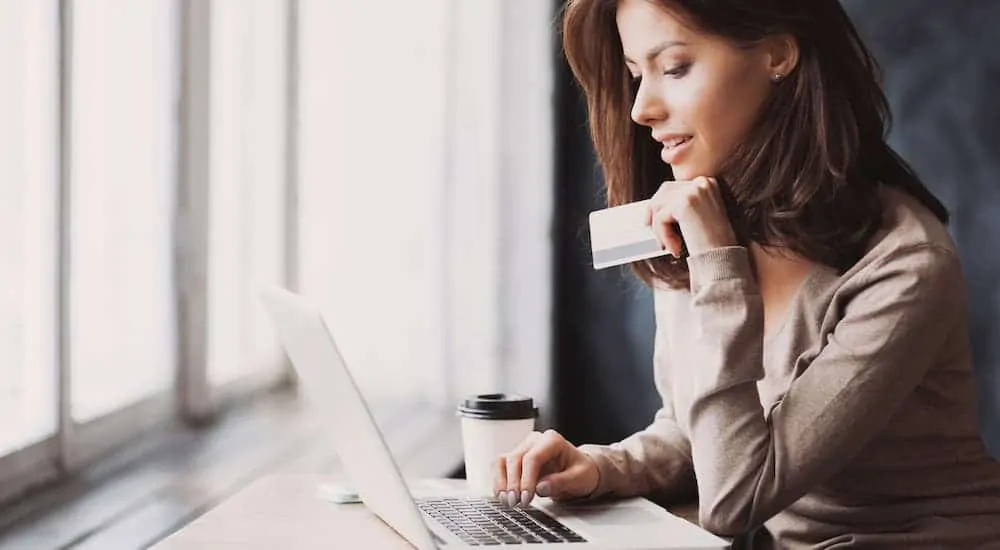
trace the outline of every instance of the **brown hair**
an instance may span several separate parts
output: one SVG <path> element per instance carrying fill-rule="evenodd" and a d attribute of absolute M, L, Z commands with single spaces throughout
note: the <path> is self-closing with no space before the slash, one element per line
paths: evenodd
<path fill-rule="evenodd" d="M 859 260 L 882 219 L 878 182 L 908 191 L 947 224 L 948 212 L 884 140 L 892 119 L 880 82 L 880 69 L 837 0 L 657 0 L 666 9 L 677 10 L 700 30 L 725 38 L 739 46 L 751 45 L 768 36 L 788 33 L 796 38 L 800 49 L 798 66 L 774 88 L 747 138 L 717 175 L 739 240 L 784 248 L 811 260 L 843 271 Z M 563 45 L 568 63 L 586 95 L 593 142 L 605 176 L 609 207 L 652 197 L 662 182 L 673 178 L 669 167 L 660 160 L 658 144 L 629 118 L 636 91 L 626 68 L 616 22 L 617 0 L 569 0 L 563 16 Z M 688 287 L 687 262 L 668 256 L 632 264 L 634 271 L 647 285 L 659 280 L 674 288 Z"/>

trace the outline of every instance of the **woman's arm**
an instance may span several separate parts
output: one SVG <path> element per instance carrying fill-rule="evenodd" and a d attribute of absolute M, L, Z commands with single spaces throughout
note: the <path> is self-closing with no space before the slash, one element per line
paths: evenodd
<path fill-rule="evenodd" d="M 897 250 L 870 269 L 860 291 L 845 305 L 843 316 L 821 351 L 766 419 L 755 383 L 762 378 L 763 307 L 744 247 L 725 247 L 707 251 L 689 258 L 696 337 L 690 344 L 699 362 L 690 369 L 695 392 L 691 407 L 691 450 L 698 483 L 700 523 L 709 530 L 726 535 L 740 534 L 758 526 L 834 474 L 888 424 L 889 419 L 923 379 L 945 342 L 959 326 L 965 308 L 962 275 L 957 259 L 951 251 L 929 244 Z"/>
<path fill-rule="evenodd" d="M 689 440 L 677 425 L 671 394 L 670 370 L 666 364 L 669 344 L 665 328 L 658 322 L 655 338 L 653 358 L 657 389 L 662 399 L 663 404 L 648 427 L 620 442 L 609 446 L 584 445 L 579 448 L 593 459 L 597 466 L 600 476 L 598 487 L 591 496 L 598 496 L 612 494 L 618 496 L 631 496 L 640 494 L 663 493 L 678 497 L 689 495 L 694 496 L 695 483 L 691 460 L 691 448 Z M 663 293 L 656 291 L 654 299 L 657 320 L 669 315 L 667 299 Z"/>

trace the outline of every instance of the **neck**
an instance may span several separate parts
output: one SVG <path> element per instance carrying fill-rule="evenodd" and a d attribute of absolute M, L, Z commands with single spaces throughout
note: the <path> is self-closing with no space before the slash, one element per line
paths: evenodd
<path fill-rule="evenodd" d="M 787 283 L 793 283 L 802 279 L 813 266 L 812 262 L 789 250 L 784 248 L 762 246 L 757 243 L 751 243 L 749 249 L 753 263 L 756 277 L 760 286 L 775 284 L 782 286 Z"/>

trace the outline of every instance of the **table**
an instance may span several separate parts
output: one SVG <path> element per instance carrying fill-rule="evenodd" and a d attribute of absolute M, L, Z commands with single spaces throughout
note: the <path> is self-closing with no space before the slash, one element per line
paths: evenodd
<path fill-rule="evenodd" d="M 345 481 L 343 475 L 274 474 L 260 478 L 218 506 L 154 546 L 154 550 L 182 550 L 224 548 L 298 550 L 340 548 L 362 548 L 376 550 L 413 549 L 406 541 L 362 504 L 335 504 L 318 497 L 318 488 L 325 483 Z M 697 506 L 688 505 L 669 509 L 673 513 L 691 521 L 697 514 Z M 464 480 L 448 480 L 447 483 L 464 484 Z"/>

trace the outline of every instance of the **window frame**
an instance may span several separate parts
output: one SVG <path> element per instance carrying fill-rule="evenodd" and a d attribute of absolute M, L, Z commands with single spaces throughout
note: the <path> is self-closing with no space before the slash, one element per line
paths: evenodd
<path fill-rule="evenodd" d="M 59 0 L 60 23 L 59 28 L 59 94 L 60 98 L 59 133 L 59 210 L 58 309 L 57 327 L 59 382 L 59 422 L 56 436 L 59 442 L 54 459 L 59 466 L 58 475 L 64 477 L 84 469 L 112 451 L 135 439 L 150 429 L 173 421 L 174 402 L 178 397 L 176 384 L 125 406 L 84 422 L 78 422 L 73 417 L 72 404 L 72 382 L 70 298 L 71 294 L 71 203 L 73 178 L 72 167 L 73 75 L 74 7 L 78 4 L 72 0 Z M 173 23 L 175 32 L 181 32 L 181 7 L 177 0 L 171 0 L 176 19 Z M 180 147 L 181 135 L 175 132 L 175 147 Z M 175 283 L 173 290 L 176 294 L 178 290 Z M 174 97 L 180 99 L 175 89 Z"/>
<path fill-rule="evenodd" d="M 474 303 L 486 303 L 497 318 L 478 329 L 491 350 L 477 373 L 465 367 L 479 360 L 454 342 L 455 329 L 471 312 L 455 308 L 467 298 L 447 284 L 471 273 L 463 265 L 463 249 L 445 243 L 442 307 L 448 313 L 443 344 L 442 387 L 423 406 L 451 409 L 459 398 L 482 381 L 511 390 L 527 390 L 543 407 L 552 400 L 547 366 L 551 367 L 552 235 L 551 175 L 554 169 L 552 97 L 556 54 L 549 24 L 556 10 L 552 3 L 482 0 L 492 17 L 482 18 L 460 0 L 448 0 L 450 57 L 472 36 L 479 48 L 499 45 L 492 64 L 474 70 L 494 87 L 473 91 L 491 107 L 490 138 L 495 146 L 475 162 L 459 161 L 461 130 L 470 119 L 475 102 L 447 110 L 444 207 L 447 215 L 436 229 L 446 239 L 462 213 L 484 195 L 497 199 L 499 212 L 477 233 L 490 244 L 488 281 L 497 287 Z M 286 359 L 282 368 L 211 387 L 207 375 L 207 288 L 210 164 L 211 0 L 173 0 L 177 41 L 176 74 L 176 175 L 173 220 L 173 287 L 176 316 L 174 385 L 168 390 L 83 424 L 74 422 L 70 408 L 69 269 L 71 115 L 73 0 L 50 0 L 57 4 L 58 100 L 57 188 L 56 336 L 58 376 L 57 433 L 0 458 L 0 507 L 40 485 L 78 473 L 152 428 L 179 423 L 190 427 L 208 424 L 232 403 L 279 385 L 295 386 L 296 379 Z M 301 57 L 300 0 L 281 0 L 287 12 L 286 63 L 284 282 L 293 291 L 300 286 L 300 61 Z M 471 66 L 453 56 L 448 67 L 447 93 L 454 102 L 464 90 L 458 72 Z M 484 189 L 457 196 L 458 183 L 471 178 L 487 182 Z M 478 35 L 461 34 L 467 22 L 484 26 Z M 521 30 L 525 21 L 530 21 L 531 43 L 524 43 Z M 516 275 L 506 263 L 522 265 Z M 531 294 L 531 303 L 514 299 Z"/>
<path fill-rule="evenodd" d="M 175 284 L 177 291 L 178 333 L 177 397 L 180 417 L 189 424 L 200 425 L 209 421 L 228 405 L 265 390 L 293 383 L 291 365 L 284 359 L 278 368 L 246 375 L 217 386 L 210 384 L 208 369 L 208 289 L 211 163 L 211 126 L 212 0 L 179 0 L 181 4 L 180 45 L 180 99 L 179 164 L 175 221 Z M 285 101 L 286 119 L 282 143 L 285 152 L 284 203 L 284 285 L 290 289 L 296 289 L 297 241 L 297 165 L 295 130 L 297 81 L 297 0 L 283 0 L 286 11 L 286 96 Z"/>
<path fill-rule="evenodd" d="M 59 438 L 57 434 L 8 454 L 0 457 L 0 504 L 18 497 L 30 487 L 47 483 L 58 478 L 62 470 L 57 459 L 59 455 Z"/>
<path fill-rule="evenodd" d="M 55 432 L 5 455 L 0 455 L 0 503 L 18 496 L 31 486 L 46 483 L 58 477 L 62 470 L 58 459 L 61 445 L 61 419 L 57 411 Z M 55 188 L 55 205 L 57 229 L 55 237 L 57 249 L 52 251 L 56 258 L 53 282 L 57 287 L 61 285 L 64 270 L 62 246 L 63 240 L 62 216 L 63 176 L 62 170 L 63 142 L 63 119 L 61 115 L 64 98 L 63 82 L 64 66 L 63 37 L 63 0 L 59 0 L 55 10 L 56 20 L 51 22 L 56 32 L 56 66 L 50 69 L 56 71 L 56 104 L 49 106 L 59 111 L 56 121 L 55 161 L 59 163 Z M 58 292 L 54 305 L 56 335 L 52 342 L 59 348 L 54 355 L 59 369 L 56 376 L 57 391 L 62 392 L 61 351 L 62 344 L 61 327 L 63 321 L 61 297 Z M 60 407 L 61 395 L 57 395 L 56 406 Z"/>
<path fill-rule="evenodd" d="M 171 0 L 175 21 L 171 22 L 177 41 L 173 107 L 178 122 L 175 141 L 177 170 L 174 191 L 172 275 L 176 316 L 174 382 L 168 389 L 81 424 L 73 419 L 71 408 L 71 387 L 69 313 L 70 279 L 70 193 L 71 187 L 73 51 L 74 0 L 53 0 L 57 5 L 57 106 L 57 142 L 55 160 L 58 164 L 56 250 L 56 298 L 57 426 L 54 435 L 0 457 L 0 507 L 40 486 L 78 473 L 149 430 L 179 423 L 196 426 L 210 422 L 220 411 L 257 393 L 291 383 L 290 368 L 286 360 L 276 370 L 245 376 L 213 389 L 207 379 L 206 344 L 207 267 L 209 127 L 211 0 Z M 297 239 L 297 185 L 295 119 L 297 104 L 296 81 L 287 80 L 287 117 L 282 142 L 286 149 L 284 187 L 285 196 L 284 259 L 285 284 L 294 289 L 296 281 Z M 297 0 L 282 0 L 287 17 L 286 79 L 297 75 Z"/>

